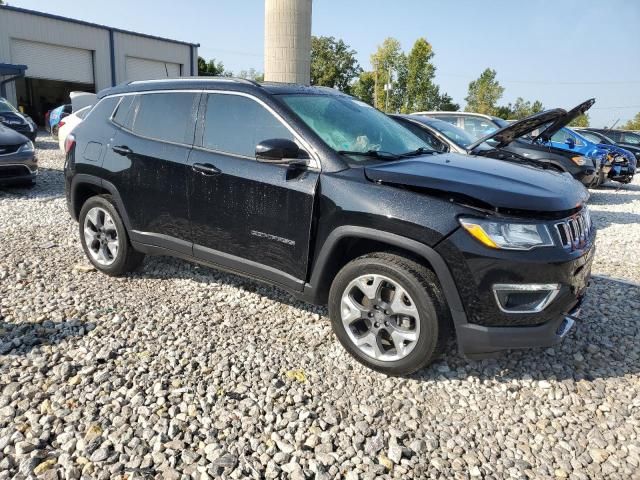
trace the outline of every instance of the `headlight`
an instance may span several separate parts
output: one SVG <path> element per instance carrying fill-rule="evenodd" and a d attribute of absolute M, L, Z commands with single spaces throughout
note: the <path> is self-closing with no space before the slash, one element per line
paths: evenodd
<path fill-rule="evenodd" d="M 587 160 L 587 158 L 583 156 L 574 156 L 570 159 L 577 165 L 582 166 L 586 164 Z"/>
<path fill-rule="evenodd" d="M 24 144 L 18 149 L 18 153 L 24 153 L 33 152 L 34 150 L 34 145 L 32 141 L 29 141 Z"/>
<path fill-rule="evenodd" d="M 537 247 L 551 246 L 555 245 L 546 225 L 542 224 L 532 224 L 491 221 L 485 219 L 469 218 L 463 218 L 459 220 L 464 229 L 473 237 L 487 247 L 498 249 L 517 250 L 530 250 Z"/>

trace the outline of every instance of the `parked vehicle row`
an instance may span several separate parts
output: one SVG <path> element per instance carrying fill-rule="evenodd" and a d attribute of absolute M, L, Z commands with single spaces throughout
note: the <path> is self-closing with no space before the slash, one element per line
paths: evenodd
<path fill-rule="evenodd" d="M 98 103 L 66 139 L 65 188 L 70 215 L 79 222 L 80 240 L 87 257 L 99 271 L 119 276 L 137 267 L 145 255 L 170 255 L 231 271 L 274 284 L 307 301 L 328 306 L 333 328 L 345 349 L 366 366 L 391 374 L 407 374 L 431 362 L 452 333 L 464 355 L 476 356 L 511 348 L 555 345 L 571 330 L 586 290 L 594 252 L 595 231 L 589 218 L 587 189 L 564 172 L 482 156 L 473 157 L 442 149 L 370 106 L 333 89 L 213 78 L 136 82 L 101 91 Z M 503 131 L 494 141 L 505 143 L 510 134 Z M 547 122 L 564 112 L 543 113 Z"/>
<path fill-rule="evenodd" d="M 628 184 L 634 176 L 637 166 L 636 155 L 614 143 L 592 142 L 581 134 L 566 127 L 571 121 L 587 111 L 596 101 L 591 98 L 567 112 L 561 109 L 549 110 L 512 123 L 496 117 L 468 112 L 420 112 L 399 118 L 406 125 L 410 123 L 426 131 L 443 130 L 442 124 L 429 123 L 426 118 L 438 119 L 452 124 L 465 131 L 468 137 L 463 148 L 468 154 L 468 148 L 471 144 L 476 150 L 473 154 L 491 156 L 505 160 L 529 163 L 534 162 L 548 168 L 569 173 L 587 187 L 596 187 L 611 179 Z M 460 138 L 460 132 L 454 133 L 449 129 L 449 140 L 455 144 Z M 448 134 L 440 132 L 446 138 Z"/>

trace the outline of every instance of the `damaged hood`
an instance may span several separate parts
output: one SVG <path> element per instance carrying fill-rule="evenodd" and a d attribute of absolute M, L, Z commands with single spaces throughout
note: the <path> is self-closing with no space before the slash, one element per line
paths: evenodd
<path fill-rule="evenodd" d="M 507 146 L 516 139 L 528 134 L 540 127 L 551 122 L 555 122 L 567 115 L 567 111 L 557 108 L 537 113 L 499 129 L 469 145 L 466 150 L 471 151 L 486 141 L 493 140 L 497 142 L 496 148 L 501 148 Z"/>
<path fill-rule="evenodd" d="M 439 154 L 389 162 L 365 168 L 365 175 L 369 180 L 391 185 L 404 186 L 448 193 L 475 199 L 494 208 L 546 212 L 557 212 L 575 209 L 587 200 L 589 196 L 588 191 L 568 174 L 562 174 L 510 163 L 490 158 L 450 154 Z"/>

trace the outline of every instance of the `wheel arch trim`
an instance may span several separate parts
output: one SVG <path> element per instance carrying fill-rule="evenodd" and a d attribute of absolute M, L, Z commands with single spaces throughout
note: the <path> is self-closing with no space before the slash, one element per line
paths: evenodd
<path fill-rule="evenodd" d="M 99 187 L 109 192 L 112 196 L 119 214 L 120 214 L 128 232 L 131 230 L 131 224 L 120 195 L 115 185 L 108 181 L 96 176 L 88 174 L 76 174 L 73 178 L 71 185 L 71 194 L 70 201 L 73 212 L 81 210 L 79 209 L 77 203 L 78 201 L 77 194 L 80 187 L 87 184 Z"/>
<path fill-rule="evenodd" d="M 307 286 L 310 295 L 313 296 L 325 270 L 329 267 L 333 254 L 339 242 L 346 238 L 368 239 L 385 243 L 392 247 L 400 248 L 411 252 L 426 260 L 433 269 L 440 282 L 455 325 L 467 324 L 467 319 L 457 287 L 447 265 L 440 255 L 431 247 L 414 240 L 392 233 L 366 227 L 356 226 L 340 226 L 333 230 L 324 243 L 314 264 L 309 284 Z"/>

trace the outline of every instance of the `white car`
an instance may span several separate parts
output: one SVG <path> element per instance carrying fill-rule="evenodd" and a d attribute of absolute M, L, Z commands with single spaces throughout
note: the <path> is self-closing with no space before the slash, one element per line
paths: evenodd
<path fill-rule="evenodd" d="M 67 137 L 77 125 L 83 121 L 84 117 L 88 114 L 92 107 L 92 105 L 83 108 L 65 117 L 59 122 L 58 127 L 58 139 L 60 149 L 64 154 L 65 150 L 65 142 Z"/>

